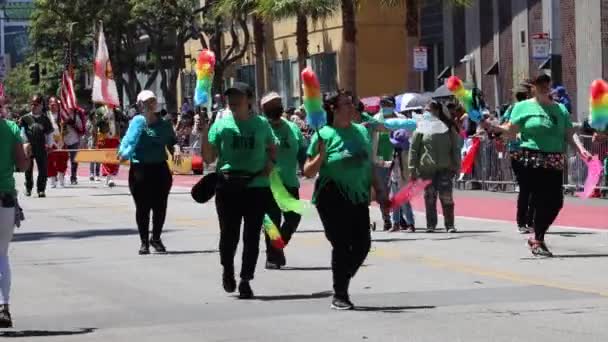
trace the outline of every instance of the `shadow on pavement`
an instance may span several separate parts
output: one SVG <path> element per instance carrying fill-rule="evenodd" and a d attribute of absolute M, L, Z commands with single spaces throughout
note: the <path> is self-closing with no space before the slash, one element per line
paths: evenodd
<path fill-rule="evenodd" d="M 77 335 L 88 334 L 94 332 L 97 328 L 84 328 L 76 330 L 60 331 L 38 330 L 9 331 L 0 332 L 0 337 L 18 338 L 31 337 L 41 337 L 60 336 Z"/>
<path fill-rule="evenodd" d="M 183 255 L 202 254 L 208 254 L 219 253 L 219 250 L 215 249 L 217 250 L 197 250 L 177 251 L 168 251 L 162 254 L 169 255 Z"/>
<path fill-rule="evenodd" d="M 288 295 L 266 296 L 255 296 L 253 299 L 263 301 L 282 301 L 297 300 L 318 299 L 327 298 L 332 296 L 334 292 L 328 291 L 316 293 L 308 294 L 296 294 Z"/>
<path fill-rule="evenodd" d="M 558 254 L 554 255 L 554 258 L 599 258 L 608 257 L 608 254 L 581 254 L 561 255 L 556 255 Z"/>
<path fill-rule="evenodd" d="M 545 234 L 550 235 L 556 235 L 560 236 L 569 237 L 581 235 L 594 235 L 598 233 L 590 232 L 572 232 L 568 231 L 570 232 L 548 232 Z"/>
<path fill-rule="evenodd" d="M 333 269 L 330 267 L 324 267 L 318 266 L 315 266 L 311 267 L 285 267 L 281 268 L 281 270 L 290 271 L 327 271 Z"/>
<path fill-rule="evenodd" d="M 36 241 L 50 239 L 84 239 L 93 237 L 110 236 L 116 236 L 137 235 L 139 234 L 137 229 L 94 229 L 90 230 L 83 230 L 63 232 L 45 232 L 23 233 L 16 233 L 13 238 L 12 242 L 21 242 Z M 170 230 L 165 230 L 164 233 L 172 231 Z"/>
<path fill-rule="evenodd" d="M 372 306 L 356 306 L 353 311 L 372 312 L 397 313 L 412 310 L 435 309 L 435 306 L 380 306 L 376 307 Z"/>
<path fill-rule="evenodd" d="M 391 242 L 410 241 L 414 241 L 419 240 L 421 239 L 411 238 L 388 238 L 384 239 L 380 238 L 381 239 L 372 239 L 372 242 L 387 243 Z"/>
<path fill-rule="evenodd" d="M 324 233 L 324 230 L 299 230 L 294 234 L 302 234 L 319 233 Z"/>

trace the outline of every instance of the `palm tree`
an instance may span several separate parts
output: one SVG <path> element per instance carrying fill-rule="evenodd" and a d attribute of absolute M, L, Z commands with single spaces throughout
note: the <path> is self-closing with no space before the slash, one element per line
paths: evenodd
<path fill-rule="evenodd" d="M 296 43 L 298 55 L 297 59 L 300 72 L 306 68 L 307 60 L 309 53 L 308 49 L 309 45 L 308 34 L 308 18 L 315 20 L 332 15 L 339 3 L 335 0 L 258 0 L 256 13 L 264 18 L 271 19 L 282 19 L 296 16 Z"/>
<path fill-rule="evenodd" d="M 357 0 L 341 0 L 341 4 L 343 24 L 343 60 L 344 71 L 342 74 L 341 86 L 346 90 L 351 91 L 355 98 L 357 94 L 357 71 L 356 38 L 357 34 L 356 23 L 356 10 Z"/>

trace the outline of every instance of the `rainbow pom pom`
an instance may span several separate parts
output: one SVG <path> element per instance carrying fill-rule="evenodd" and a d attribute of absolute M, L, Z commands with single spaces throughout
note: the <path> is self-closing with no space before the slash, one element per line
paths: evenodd
<path fill-rule="evenodd" d="M 608 83 L 601 79 L 592 82 L 590 89 L 590 112 L 589 123 L 591 127 L 597 130 L 604 131 L 608 131 Z"/>
<path fill-rule="evenodd" d="M 302 71 L 301 75 L 302 81 L 302 85 L 304 92 L 304 105 L 307 115 L 307 122 L 310 127 L 316 130 L 318 130 L 327 124 L 327 116 L 323 106 L 323 101 L 321 96 L 320 85 L 317 77 L 313 70 L 309 67 Z"/>
<path fill-rule="evenodd" d="M 473 96 L 471 91 L 465 89 L 462 81 L 456 76 L 450 76 L 446 81 L 446 86 L 454 95 L 458 100 L 464 107 L 470 119 L 476 122 L 480 121 L 482 116 L 478 108 L 474 108 L 473 103 Z"/>
<path fill-rule="evenodd" d="M 266 213 L 265 215 L 263 224 L 265 233 L 266 233 L 271 241 L 272 246 L 277 249 L 282 249 L 286 246 L 277 227 L 271 219 Z"/>
<path fill-rule="evenodd" d="M 213 81 L 216 58 L 214 53 L 207 49 L 203 49 L 198 56 L 196 70 L 197 79 L 194 100 L 195 105 L 199 106 L 208 104 L 210 100 L 210 93 Z"/>

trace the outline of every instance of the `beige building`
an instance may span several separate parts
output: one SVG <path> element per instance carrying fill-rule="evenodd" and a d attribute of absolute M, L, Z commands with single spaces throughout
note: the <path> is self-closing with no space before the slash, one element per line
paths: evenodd
<path fill-rule="evenodd" d="M 357 14 L 357 94 L 362 97 L 405 92 L 408 72 L 405 25 L 405 9 L 381 9 L 378 0 L 370 0 L 362 3 Z M 300 84 L 297 60 L 296 33 L 296 17 L 265 24 L 266 41 L 265 50 L 265 82 L 267 90 L 274 90 L 279 92 L 288 106 L 295 106 L 299 104 Z M 342 13 L 338 10 L 330 17 L 308 22 L 309 55 L 308 63 L 318 75 L 323 91 L 335 90 L 337 86 L 345 87 L 340 81 L 344 79 L 342 25 Z M 255 87 L 256 81 L 253 34 L 248 50 L 240 62 L 233 65 L 224 73 L 225 85 L 237 80 L 244 81 Z M 194 60 L 201 48 L 199 41 L 190 41 L 185 47 L 187 57 L 186 68 L 180 78 L 180 100 L 186 96 L 192 96 Z M 231 46 L 230 36 L 226 35 L 224 45 Z"/>

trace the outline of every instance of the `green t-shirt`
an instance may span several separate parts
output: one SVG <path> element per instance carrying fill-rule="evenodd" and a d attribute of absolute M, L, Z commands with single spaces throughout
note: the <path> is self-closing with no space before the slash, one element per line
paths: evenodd
<path fill-rule="evenodd" d="M 253 115 L 245 121 L 236 120 L 232 114 L 215 121 L 209 130 L 208 139 L 209 143 L 215 147 L 218 155 L 217 171 L 238 171 L 252 173 L 258 173 L 264 169 L 268 160 L 267 149 L 269 145 L 277 144 L 276 138 L 268 121 L 263 116 Z M 258 176 L 249 183 L 249 187 L 269 187 L 269 181 L 267 176 Z"/>
<path fill-rule="evenodd" d="M 384 161 L 391 161 L 393 158 L 394 148 L 391 142 L 390 143 L 389 133 L 385 132 L 379 132 L 379 138 L 378 143 L 377 156 Z"/>
<path fill-rule="evenodd" d="M 348 128 L 335 128 L 325 125 L 318 133 L 313 135 L 308 151 L 310 157 L 316 157 L 319 134 L 326 146 L 327 158 L 320 168 L 318 185 L 313 195 L 313 203 L 315 203 L 318 192 L 327 182 L 331 181 L 335 183 L 343 196 L 354 204 L 369 203 L 371 182 L 371 144 L 366 128 L 359 124 L 352 123 Z"/>
<path fill-rule="evenodd" d="M 566 108 L 561 104 L 554 103 L 549 105 L 541 105 L 535 99 L 531 99 L 516 103 L 512 111 L 510 121 L 514 124 L 520 127 L 521 139 L 521 148 L 544 152 L 561 153 L 566 152 L 566 137 L 567 129 L 572 127 L 572 122 L 569 114 Z"/>
<path fill-rule="evenodd" d="M 22 142 L 19 126 L 15 122 L 2 119 L 0 119 L 0 192 L 9 193 L 15 193 L 15 182 L 13 174 L 15 170 L 15 145 Z"/>
<path fill-rule="evenodd" d="M 135 163 L 148 164 L 161 163 L 167 160 L 167 148 L 175 145 L 177 141 L 176 136 L 171 123 L 165 120 L 159 119 L 155 123 L 145 127 L 139 139 L 132 158 L 130 162 Z"/>
<path fill-rule="evenodd" d="M 278 140 L 277 157 L 277 167 L 279 168 L 281 179 L 285 186 L 295 188 L 299 187 L 299 181 L 297 176 L 298 160 L 298 153 L 304 146 L 304 139 L 300 130 L 296 124 L 281 118 L 281 125 L 277 127 L 271 125 L 274 134 Z"/>

